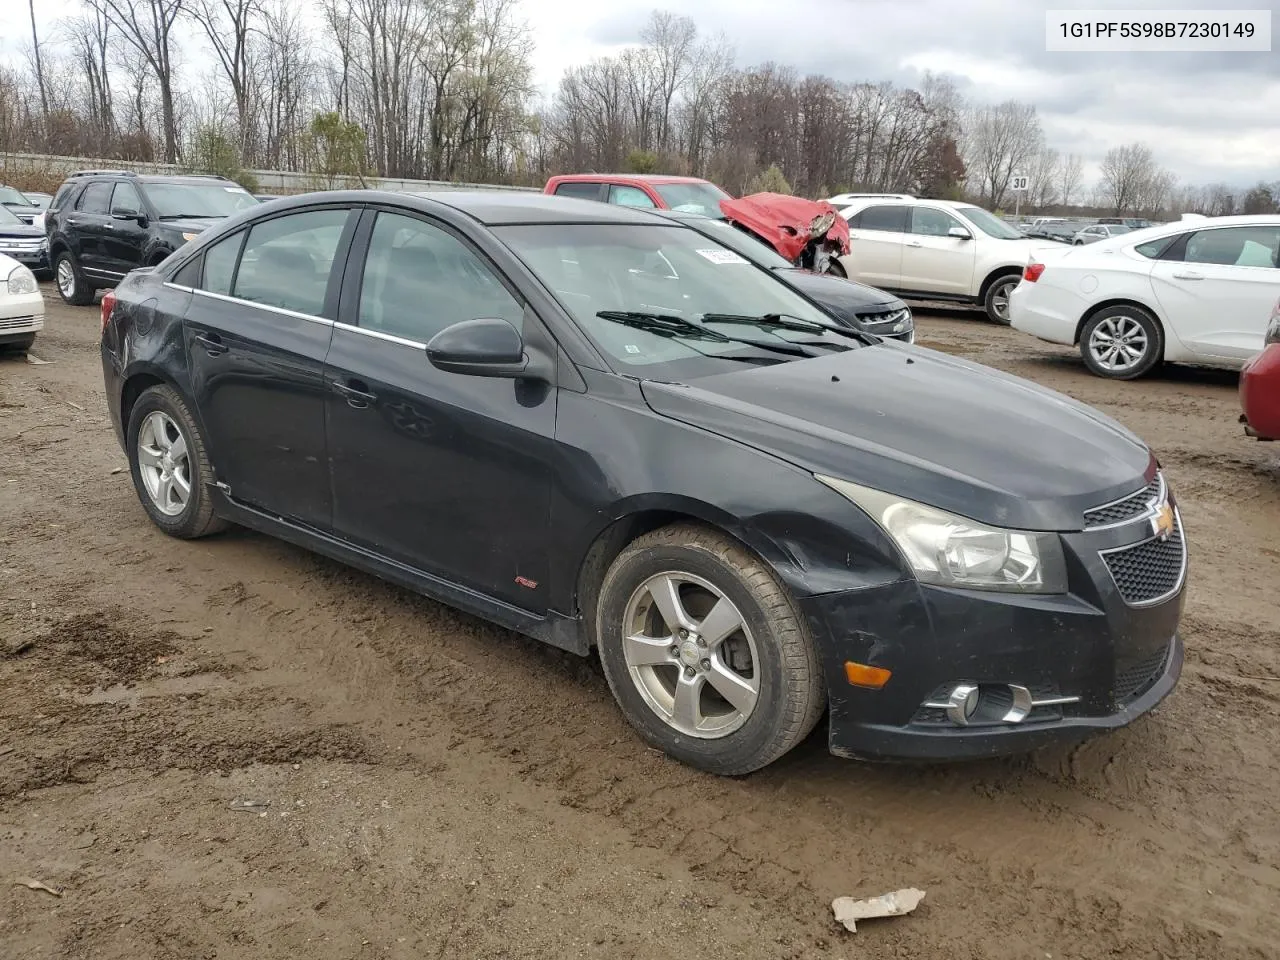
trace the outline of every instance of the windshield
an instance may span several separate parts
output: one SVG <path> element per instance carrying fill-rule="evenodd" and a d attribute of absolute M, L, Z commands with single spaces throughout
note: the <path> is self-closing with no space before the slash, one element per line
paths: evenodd
<path fill-rule="evenodd" d="M 219 183 L 199 184 L 168 182 L 152 182 L 145 185 L 146 193 L 160 218 L 207 217 L 227 217 L 260 203 L 240 186 Z"/>
<path fill-rule="evenodd" d="M 682 337 L 622 324 L 597 315 L 627 311 L 654 314 L 702 324 L 707 313 L 759 317 L 774 313 L 818 325 L 830 325 L 830 318 L 769 273 L 734 251 L 693 230 L 679 226 L 616 224 L 498 226 L 494 231 L 546 285 L 620 372 L 643 378 L 685 379 L 738 369 L 744 359 L 766 363 L 787 362 L 791 357 L 744 344 Z M 705 325 L 723 334 L 778 344 L 819 342 L 825 345 L 856 346 L 856 342 L 823 332 L 761 328 L 710 321 Z"/>
<path fill-rule="evenodd" d="M 32 205 L 23 194 L 13 188 L 5 186 L 0 186 L 0 204 L 27 207 Z"/>
<path fill-rule="evenodd" d="M 28 193 L 24 195 L 29 202 L 34 206 L 41 208 L 46 208 L 53 197 L 46 194 L 36 193 Z"/>
<path fill-rule="evenodd" d="M 711 183 L 667 183 L 665 184 L 652 184 L 653 189 L 661 196 L 669 209 L 700 214 L 708 217 L 723 218 L 719 203 L 724 199 L 731 199 L 730 195 Z"/>
<path fill-rule="evenodd" d="M 754 263 L 767 269 L 796 269 L 792 263 L 777 253 L 775 249 L 757 238 L 754 234 L 750 234 L 734 226 L 727 221 L 703 217 L 684 221 L 692 228 L 714 239 L 719 243 L 740 254 Z"/>
<path fill-rule="evenodd" d="M 985 234 L 998 239 L 1022 239 L 1021 234 L 996 216 L 987 211 L 975 206 L 963 206 L 954 208 Z"/>

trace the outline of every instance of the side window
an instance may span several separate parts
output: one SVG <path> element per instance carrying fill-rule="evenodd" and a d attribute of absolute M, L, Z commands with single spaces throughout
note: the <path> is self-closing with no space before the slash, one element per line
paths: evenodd
<path fill-rule="evenodd" d="M 1174 243 L 1179 239 L 1178 235 L 1173 237 L 1166 237 L 1150 241 L 1137 245 L 1133 249 L 1143 256 L 1152 259 L 1158 258 Z"/>
<path fill-rule="evenodd" d="M 622 185 L 610 185 L 608 203 L 625 206 L 643 208 L 654 208 L 656 205 L 644 191 L 634 186 Z"/>
<path fill-rule="evenodd" d="M 238 232 L 219 241 L 206 249 L 203 255 L 203 275 L 201 281 L 196 285 L 199 289 L 230 296 L 236 264 L 244 237 L 243 232 Z"/>
<path fill-rule="evenodd" d="M 142 213 L 143 209 L 141 198 L 136 188 L 133 184 L 125 182 L 119 182 L 115 184 L 111 200 L 110 209 L 112 213 L 123 212 L 136 215 Z"/>
<path fill-rule="evenodd" d="M 251 227 L 243 250 L 232 293 L 238 298 L 314 316 L 322 314 L 331 269 L 348 215 L 347 209 L 331 209 L 292 214 L 260 222 Z M 206 279 L 209 275 L 209 267 L 206 261 Z"/>
<path fill-rule="evenodd" d="M 853 228 L 865 230 L 903 233 L 907 232 L 907 215 L 908 207 L 895 205 L 882 205 L 868 207 L 855 216 L 849 224 Z"/>
<path fill-rule="evenodd" d="M 910 230 L 912 234 L 940 237 L 946 237 L 950 229 L 963 226 L 959 221 L 946 212 L 937 209 L 925 207 L 911 207 Z"/>
<path fill-rule="evenodd" d="M 50 205 L 50 210 L 57 210 L 69 204 L 74 198 L 79 185 L 73 182 L 63 183 L 58 190 L 53 200 Z"/>
<path fill-rule="evenodd" d="M 459 321 L 482 318 L 502 318 L 521 330 L 524 307 L 493 273 L 492 269 L 455 236 L 421 219 L 380 211 L 371 236 L 360 295 L 358 320 L 360 327 L 424 343 L 445 328 Z"/>
<path fill-rule="evenodd" d="M 563 182 L 558 185 L 555 192 L 555 196 L 563 196 L 581 199 L 594 200 L 600 199 L 601 187 L 600 183 L 578 182 Z"/>
<path fill-rule="evenodd" d="M 105 215 L 109 213 L 109 203 L 112 190 L 112 183 L 108 181 L 98 181 L 88 185 L 82 194 L 77 205 L 77 209 L 88 214 L 100 214 Z"/>
<path fill-rule="evenodd" d="M 200 280 L 203 256 L 196 256 L 185 263 L 173 276 L 171 282 L 180 286 L 194 288 L 200 286 Z"/>
<path fill-rule="evenodd" d="M 1187 241 L 1184 261 L 1207 264 L 1275 268 L 1278 264 L 1277 251 L 1280 246 L 1280 226 L 1242 226 L 1198 231 L 1192 234 Z"/>

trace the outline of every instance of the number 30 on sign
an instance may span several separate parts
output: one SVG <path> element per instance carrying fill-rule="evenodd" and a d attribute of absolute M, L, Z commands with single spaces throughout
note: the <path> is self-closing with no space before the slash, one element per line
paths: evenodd
<path fill-rule="evenodd" d="M 1029 186 L 1029 176 L 1014 176 L 1011 181 L 1011 188 L 1013 191 L 1022 192 L 1027 190 Z"/>

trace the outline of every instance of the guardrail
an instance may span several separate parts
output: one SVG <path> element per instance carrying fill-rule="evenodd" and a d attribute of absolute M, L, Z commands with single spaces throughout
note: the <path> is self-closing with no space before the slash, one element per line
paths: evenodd
<path fill-rule="evenodd" d="M 261 193 L 302 193 L 315 190 L 368 188 L 402 192 L 457 190 L 492 190 L 522 192 L 540 192 L 540 188 L 508 185 L 394 178 L 365 177 L 362 184 L 360 178 L 345 176 L 330 177 L 310 172 L 265 170 L 244 171 L 254 177 Z M 129 170 L 139 173 L 179 175 L 192 173 L 191 169 L 181 165 L 22 153 L 0 152 L 0 171 L 17 170 L 32 172 L 50 172 L 65 175 L 76 170 L 91 169 Z"/>

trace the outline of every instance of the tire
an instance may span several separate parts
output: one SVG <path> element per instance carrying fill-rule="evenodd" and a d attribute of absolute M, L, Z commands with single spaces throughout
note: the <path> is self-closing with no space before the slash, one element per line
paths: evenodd
<path fill-rule="evenodd" d="M 26 335 L 14 338 L 0 343 L 0 351 L 9 351 L 21 353 L 27 352 L 34 344 L 36 337 L 36 333 L 32 333 Z"/>
<path fill-rule="evenodd" d="M 988 320 L 998 325 L 1009 326 L 1010 322 L 1008 299 L 1009 295 L 1021 280 L 1021 275 L 1013 272 L 996 277 L 990 284 L 984 296 L 984 309 Z"/>
<path fill-rule="evenodd" d="M 228 523 L 214 513 L 210 491 L 214 478 L 202 437 L 186 404 L 175 390 L 167 385 L 157 385 L 147 389 L 139 396 L 130 413 L 126 436 L 132 479 L 139 499 L 153 522 L 168 535 L 182 539 L 194 539 L 221 531 Z M 168 470 L 159 454 L 171 457 Z M 175 453 L 179 438 L 183 444 L 183 452 Z M 186 495 L 184 500 L 180 480 L 186 483 Z M 164 441 L 160 440 L 157 429 L 164 429 Z M 165 476 L 172 478 L 167 485 L 162 483 Z"/>
<path fill-rule="evenodd" d="M 765 767 L 798 744 L 812 731 L 826 705 L 820 661 L 812 639 L 787 590 L 767 565 L 729 537 L 694 524 L 676 524 L 640 537 L 621 552 L 604 576 L 596 611 L 595 633 L 606 678 L 624 716 L 647 743 L 687 765 L 715 774 L 737 777 Z M 697 630 L 684 637 L 669 622 L 672 601 L 666 600 L 667 614 L 662 614 L 656 597 L 673 595 L 666 587 L 675 582 L 677 604 L 691 625 L 721 636 L 700 637 Z M 737 704 L 719 695 L 729 689 Z M 706 616 L 718 609 L 724 617 Z"/>
<path fill-rule="evenodd" d="M 1079 348 L 1086 367 L 1097 376 L 1119 380 L 1132 380 L 1147 375 L 1162 363 L 1164 343 L 1162 326 L 1150 312 L 1141 307 L 1122 304 L 1101 309 L 1090 316 L 1081 330 Z M 1121 352 L 1116 356 L 1128 362 L 1107 361 L 1106 344 L 1122 338 Z M 1135 359 L 1133 350 L 1138 351 Z"/>
<path fill-rule="evenodd" d="M 55 283 L 61 297 L 66 303 L 76 306 L 84 306 L 92 303 L 95 291 L 89 284 L 75 260 L 67 250 L 59 253 L 55 259 L 53 268 Z"/>

